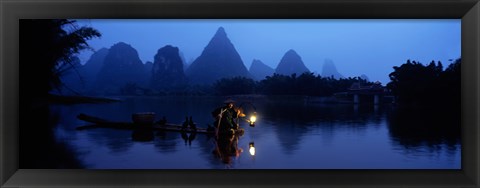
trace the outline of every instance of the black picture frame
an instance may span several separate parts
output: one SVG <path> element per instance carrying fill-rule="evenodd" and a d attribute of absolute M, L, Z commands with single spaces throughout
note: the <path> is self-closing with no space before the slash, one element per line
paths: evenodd
<path fill-rule="evenodd" d="M 274 0 L 243 1 L 239 0 L 162 0 L 118 0 L 97 0 L 93 1 L 77 0 L 51 0 L 26 1 L 1 0 L 0 4 L 1 36 L 0 55 L 1 86 L 0 99 L 1 108 L 0 119 L 0 187 L 162 187 L 333 187 L 480 187 L 479 105 L 480 87 L 480 4 L 478 0 L 361 0 Z M 381 19 L 410 18 L 414 19 L 461 18 L 462 42 L 462 170 L 456 170 L 90 170 L 18 169 L 18 156 L 19 94 L 18 38 L 19 19 L 42 19 L 65 18 L 71 19 L 90 18 L 206 18 L 221 19 L 250 18 L 254 19 L 263 18 L 301 19 L 322 18 L 377 18 Z"/>

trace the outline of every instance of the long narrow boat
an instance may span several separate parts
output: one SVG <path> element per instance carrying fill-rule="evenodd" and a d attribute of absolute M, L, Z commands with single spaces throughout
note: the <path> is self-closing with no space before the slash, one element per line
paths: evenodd
<path fill-rule="evenodd" d="M 182 125 L 177 124 L 167 123 L 161 124 L 157 122 L 150 125 L 136 124 L 132 122 L 120 122 L 112 121 L 93 116 L 88 115 L 84 114 L 80 114 L 76 117 L 79 119 L 93 124 L 91 125 L 82 126 L 75 128 L 78 130 L 82 130 L 94 128 L 103 128 L 126 129 L 130 130 L 141 129 L 146 129 L 166 131 L 185 132 L 189 133 L 190 132 L 210 134 L 214 134 L 216 130 L 212 127 L 208 128 L 197 127 L 196 129 L 187 128 L 183 128 Z M 240 128 L 234 133 L 239 134 L 243 134 L 244 130 Z"/>

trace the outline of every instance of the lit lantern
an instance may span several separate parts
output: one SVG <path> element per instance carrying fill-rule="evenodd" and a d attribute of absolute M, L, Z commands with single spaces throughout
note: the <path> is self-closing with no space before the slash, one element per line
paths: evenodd
<path fill-rule="evenodd" d="M 256 113 L 255 113 L 250 117 L 249 124 L 250 122 L 250 126 L 254 127 L 255 126 L 256 118 L 257 120 Z"/>
<path fill-rule="evenodd" d="M 240 117 L 244 118 L 248 123 L 249 121 L 249 125 L 252 127 L 256 126 L 255 125 L 256 119 L 257 119 L 256 114 L 256 107 L 250 102 L 244 102 L 239 105 L 239 117 Z M 251 117 L 250 115 L 250 118 L 245 118 L 246 115 L 243 112 L 243 106 L 246 104 L 250 105 L 253 109 L 253 113 Z"/>
<path fill-rule="evenodd" d="M 255 149 L 254 144 L 255 143 L 251 142 L 249 144 L 249 152 L 251 156 L 255 156 Z"/>

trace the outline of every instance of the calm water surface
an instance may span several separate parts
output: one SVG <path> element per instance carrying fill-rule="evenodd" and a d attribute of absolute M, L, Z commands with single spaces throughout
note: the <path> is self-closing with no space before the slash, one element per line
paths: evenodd
<path fill-rule="evenodd" d="M 187 116 L 192 116 L 198 127 L 206 127 L 214 121 L 209 112 L 222 105 L 223 97 L 122 97 L 123 102 L 106 104 L 57 105 L 51 107 L 51 121 L 56 124 L 56 138 L 72 148 L 84 166 L 89 169 L 278 169 L 461 169 L 460 120 L 448 118 L 448 114 L 443 114 L 429 110 L 403 109 L 388 105 L 380 106 L 366 105 L 326 104 L 307 102 L 302 98 L 288 97 L 252 98 L 238 98 L 237 106 L 242 104 L 247 114 L 256 110 L 258 118 L 255 128 L 242 121 L 241 126 L 246 130 L 244 135 L 232 138 L 232 146 L 228 147 L 205 134 L 182 134 L 178 132 L 162 132 L 158 131 L 139 133 L 152 138 L 146 141 L 135 141 L 133 131 L 102 128 L 89 129 L 80 131 L 75 128 L 89 123 L 76 119 L 77 114 L 83 113 L 117 121 L 131 121 L 131 113 L 151 111 L 157 113 L 157 119 L 165 116 L 168 122 L 181 124 Z M 232 155 L 214 151 L 235 147 L 238 152 Z M 255 149 L 254 155 L 249 151 L 252 143 Z"/>

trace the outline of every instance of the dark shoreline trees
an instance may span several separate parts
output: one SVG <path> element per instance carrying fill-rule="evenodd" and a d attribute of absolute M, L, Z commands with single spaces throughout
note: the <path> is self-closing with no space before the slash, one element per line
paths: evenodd
<path fill-rule="evenodd" d="M 67 143 L 55 139 L 53 128 L 57 123 L 58 117 L 51 113 L 48 105 L 50 92 L 55 89 L 59 89 L 62 85 L 61 75 L 71 68 L 75 67 L 74 60 L 74 55 L 80 51 L 89 48 L 87 41 L 94 37 L 99 37 L 100 33 L 93 28 L 85 27 L 77 27 L 74 21 L 63 19 L 54 20 L 50 19 L 21 19 L 19 23 L 19 93 L 20 97 L 19 118 L 19 168 L 24 168 L 35 169 L 42 168 L 46 169 L 51 168 L 83 168 L 79 162 L 74 151 L 68 147 Z"/>
<path fill-rule="evenodd" d="M 216 81 L 213 86 L 216 95 L 238 95 L 249 94 L 253 94 L 255 93 L 256 85 L 255 81 L 253 79 L 244 77 L 236 76 L 238 77 L 228 78 L 224 78 Z"/>
<path fill-rule="evenodd" d="M 62 86 L 61 75 L 67 70 L 74 67 L 73 63 L 74 55 L 82 50 L 90 48 L 87 41 L 95 37 L 99 37 L 102 35 L 96 30 L 89 27 L 78 27 L 75 20 L 59 19 L 26 19 L 20 21 L 20 51 L 20 64 L 21 74 L 28 74 L 28 78 L 26 75 L 22 76 L 20 81 L 28 83 L 28 87 L 22 88 L 25 94 L 35 94 L 35 96 L 45 96 L 53 89 L 57 89 Z M 31 88 L 31 86 L 36 86 L 36 88 Z"/>
<path fill-rule="evenodd" d="M 346 91 L 353 83 L 367 83 L 367 81 L 357 77 L 353 78 L 337 79 L 330 77 L 323 77 L 310 72 L 306 72 L 298 76 L 295 74 L 288 76 L 287 75 L 275 74 L 265 77 L 265 79 L 256 82 L 252 79 L 243 77 L 225 78 L 217 81 L 214 86 L 215 94 L 220 95 L 251 94 L 276 95 L 296 95 L 319 96 L 332 96 L 334 93 Z"/>
<path fill-rule="evenodd" d="M 460 73 L 461 59 L 457 59 L 444 70 L 441 62 L 432 62 L 427 65 L 424 65 L 418 62 L 409 60 L 404 64 L 398 67 L 393 67 L 395 71 L 389 74 L 391 81 L 387 84 L 387 88 L 390 89 L 395 96 L 398 103 L 402 104 L 425 105 L 438 105 L 449 106 L 454 108 L 459 107 L 460 103 L 461 83 L 461 75 Z"/>
<path fill-rule="evenodd" d="M 343 92 L 349 89 L 353 83 L 367 83 L 367 81 L 362 79 L 358 77 L 353 77 L 336 79 L 332 77 L 323 77 L 310 72 L 306 72 L 298 76 L 295 74 L 290 75 L 290 76 L 275 74 L 272 76 L 267 77 L 263 80 L 259 82 L 259 89 L 260 93 L 268 95 L 296 95 L 319 96 L 331 96 L 335 93 L 339 92 Z"/>

